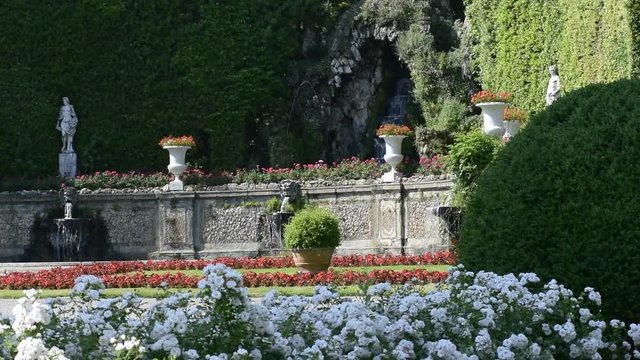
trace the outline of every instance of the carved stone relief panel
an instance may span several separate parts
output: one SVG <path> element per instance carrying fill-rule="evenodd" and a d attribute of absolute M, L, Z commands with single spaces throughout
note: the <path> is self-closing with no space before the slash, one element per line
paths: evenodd
<path fill-rule="evenodd" d="M 157 209 L 153 208 L 144 208 L 130 207 L 114 206 L 101 213 L 103 219 L 108 230 L 109 238 L 109 243 L 115 245 L 138 246 L 152 246 L 155 242 L 155 233 L 156 215 Z"/>
<path fill-rule="evenodd" d="M 226 208 L 210 205 L 204 212 L 202 222 L 202 231 L 205 248 L 210 248 L 215 247 L 215 244 L 242 243 L 257 242 L 263 229 L 261 229 L 262 223 L 259 217 L 263 214 L 264 209 L 260 207 L 243 207 L 241 206 Z"/>
<path fill-rule="evenodd" d="M 22 247 L 29 244 L 31 233 L 31 229 L 34 219 L 33 209 L 25 209 L 22 212 L 20 208 L 11 207 L 9 208 L 0 210 L 0 245 L 12 247 Z"/>
<path fill-rule="evenodd" d="M 343 239 L 368 239 L 372 238 L 372 206 L 370 201 L 346 200 L 340 202 L 320 205 L 332 211 L 340 221 L 340 231 Z"/>
<path fill-rule="evenodd" d="M 426 223 L 428 221 L 428 217 L 432 216 L 430 213 L 428 204 L 421 202 L 410 202 L 406 205 L 407 209 L 406 213 L 407 225 L 407 234 L 406 234 L 408 238 L 421 237 L 425 237 L 427 228 Z"/>
<path fill-rule="evenodd" d="M 379 221 L 380 227 L 380 238 L 396 238 L 397 234 L 397 208 L 396 201 L 392 200 L 380 200 L 380 217 Z"/>
<path fill-rule="evenodd" d="M 191 232 L 191 226 L 192 208 L 171 208 L 161 207 L 161 213 L 162 215 L 160 221 L 160 251 L 183 250 L 193 250 L 193 244 Z"/>

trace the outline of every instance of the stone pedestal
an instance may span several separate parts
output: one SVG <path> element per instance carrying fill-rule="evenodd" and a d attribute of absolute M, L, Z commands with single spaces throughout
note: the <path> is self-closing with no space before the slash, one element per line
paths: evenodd
<path fill-rule="evenodd" d="M 176 178 L 175 180 L 171 181 L 168 185 L 168 190 L 171 191 L 184 191 L 184 183 L 180 180 Z"/>
<path fill-rule="evenodd" d="M 77 158 L 76 153 L 70 153 L 59 153 L 59 173 L 61 177 L 70 178 L 75 178 L 77 171 Z"/>
<path fill-rule="evenodd" d="M 401 173 L 397 171 L 391 170 L 390 172 L 384 173 L 382 177 L 382 181 L 386 183 L 396 182 L 400 181 L 403 177 Z"/>

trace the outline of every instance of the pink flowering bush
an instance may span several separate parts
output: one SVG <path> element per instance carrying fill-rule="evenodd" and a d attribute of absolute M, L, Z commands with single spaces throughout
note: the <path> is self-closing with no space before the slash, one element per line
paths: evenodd
<path fill-rule="evenodd" d="M 119 173 L 115 171 L 96 172 L 90 175 L 78 175 L 74 181 L 75 186 L 79 188 L 97 189 L 102 188 L 115 188 L 113 189 L 126 188 L 160 187 L 164 185 L 168 182 L 170 178 L 169 174 L 163 173 L 152 173 L 148 174 L 137 172 Z"/>
<path fill-rule="evenodd" d="M 182 176 L 185 185 L 218 185 L 230 183 L 276 183 L 286 179 L 299 180 L 328 180 L 332 181 L 366 179 L 378 179 L 387 169 L 388 165 L 382 165 L 374 159 L 361 160 L 356 157 L 352 157 L 337 163 L 327 164 L 321 160 L 313 164 L 295 164 L 290 168 L 259 167 L 253 170 L 245 169 L 239 169 L 234 172 L 207 173 L 198 168 L 188 168 Z M 80 175 L 75 180 L 75 186 L 79 188 L 95 189 L 104 188 L 136 188 L 163 187 L 170 179 L 170 175 L 163 173 L 147 173 L 135 172 L 121 173 L 114 171 L 106 171 Z"/>
<path fill-rule="evenodd" d="M 445 173 L 445 160 L 443 160 L 441 155 L 435 155 L 431 157 L 420 157 L 419 164 L 416 171 L 418 174 L 427 175 L 436 175 Z"/>

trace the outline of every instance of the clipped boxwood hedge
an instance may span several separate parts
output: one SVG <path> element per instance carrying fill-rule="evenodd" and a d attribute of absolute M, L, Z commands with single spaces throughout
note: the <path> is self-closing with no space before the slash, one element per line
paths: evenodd
<path fill-rule="evenodd" d="M 476 191 L 471 198 L 462 222 L 458 249 L 461 261 L 470 268 L 496 271 L 501 273 L 534 271 L 545 279 L 554 278 L 579 292 L 586 286 L 593 286 L 602 293 L 604 311 L 609 315 L 640 321 L 640 80 L 635 79 L 606 84 L 591 85 L 568 94 L 533 118 L 528 127 L 512 140 L 478 179 Z"/>
<path fill-rule="evenodd" d="M 285 227 L 284 236 L 285 247 L 292 249 L 304 249 L 337 247 L 340 243 L 340 232 L 338 219 L 327 209 L 316 207 L 309 207 L 298 212 Z"/>

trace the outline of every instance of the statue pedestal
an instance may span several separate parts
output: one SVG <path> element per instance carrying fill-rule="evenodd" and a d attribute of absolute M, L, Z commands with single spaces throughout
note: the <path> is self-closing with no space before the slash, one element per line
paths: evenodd
<path fill-rule="evenodd" d="M 76 153 L 59 153 L 59 173 L 61 177 L 70 178 L 75 178 L 77 171 L 77 158 Z"/>

